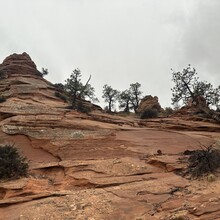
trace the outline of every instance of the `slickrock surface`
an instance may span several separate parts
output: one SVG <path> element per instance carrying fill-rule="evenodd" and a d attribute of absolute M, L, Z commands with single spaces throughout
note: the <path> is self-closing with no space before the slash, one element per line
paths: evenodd
<path fill-rule="evenodd" d="M 169 220 L 192 219 L 215 220 L 220 219 L 220 175 L 216 173 L 215 181 L 209 183 L 205 177 L 199 180 L 191 180 L 178 175 L 187 165 L 182 159 L 184 150 L 198 149 L 202 145 L 208 145 L 220 141 L 220 125 L 200 120 L 194 122 L 187 116 L 180 117 L 162 118 L 141 121 L 137 118 L 108 115 L 100 111 L 94 111 L 87 115 L 65 108 L 69 105 L 54 95 L 55 89 L 52 84 L 36 74 L 37 70 L 35 65 L 28 55 L 24 54 L 9 56 L 0 66 L 0 70 L 6 71 L 7 77 L 0 80 L 0 91 L 2 96 L 6 97 L 6 101 L 0 104 L 0 144 L 9 143 L 14 143 L 21 153 L 28 158 L 30 167 L 29 176 L 18 180 L 0 181 L 0 219 L 4 220 L 51 219 L 59 219 L 100 220 L 105 219 L 130 220 Z"/>

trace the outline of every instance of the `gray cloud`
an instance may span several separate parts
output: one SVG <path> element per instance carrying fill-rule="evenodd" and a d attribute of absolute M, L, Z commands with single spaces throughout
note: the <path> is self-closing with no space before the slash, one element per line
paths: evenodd
<path fill-rule="evenodd" d="M 189 14 L 187 21 L 184 26 L 184 28 L 179 44 L 181 48 L 181 53 L 177 60 L 178 63 L 182 65 L 189 63 L 195 66 L 202 78 L 215 84 L 216 86 L 220 84 L 220 73 L 219 75 L 220 65 L 219 59 L 220 51 L 220 45 L 219 41 L 220 37 L 220 16 L 219 12 L 220 8 L 220 2 L 217 0 L 209 1 L 203 0 L 199 0 L 201 1 L 196 1 L 197 3 L 194 8 L 193 13 Z"/>
<path fill-rule="evenodd" d="M 0 21 L 0 42 L 1 50 L 0 59 L 3 60 L 8 55 L 15 52 L 20 53 L 24 51 L 28 52 L 39 68 L 44 67 L 49 68 L 49 74 L 47 78 L 53 82 L 64 82 L 74 68 L 80 68 L 85 79 L 92 73 L 92 85 L 96 88 L 97 94 L 101 98 L 102 86 L 107 83 L 120 90 L 128 88 L 130 83 L 141 82 L 144 94 L 157 95 L 163 106 L 170 106 L 171 90 L 172 85 L 170 67 L 180 70 L 189 63 L 198 68 L 204 78 L 217 81 L 219 65 L 218 60 L 219 45 L 218 41 L 219 37 L 218 10 L 219 4 L 217 0 L 208 1 L 190 0 L 169 0 L 165 1 L 161 0 L 85 0 L 40 0 L 36 1 L 30 0 L 10 0 L 1 5 Z"/>

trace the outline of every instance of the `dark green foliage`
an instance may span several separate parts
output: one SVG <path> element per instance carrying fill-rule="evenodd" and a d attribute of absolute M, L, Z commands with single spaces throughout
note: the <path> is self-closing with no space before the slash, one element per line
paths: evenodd
<path fill-rule="evenodd" d="M 211 173 L 215 172 L 219 167 L 220 169 L 220 150 L 218 149 L 214 149 L 211 147 L 205 147 L 204 149 L 192 151 L 188 151 L 184 154 L 186 154 L 190 155 L 188 161 L 189 163 L 187 173 L 196 178 L 199 177 L 203 176 L 205 174 Z"/>
<path fill-rule="evenodd" d="M 65 91 L 65 86 L 61 83 L 55 83 L 54 85 L 58 91 L 62 92 Z"/>
<path fill-rule="evenodd" d="M 92 111 L 91 107 L 90 107 L 81 101 L 77 101 L 75 105 L 75 107 L 74 107 L 71 105 L 67 106 L 66 109 L 71 109 L 69 110 L 73 109 L 77 110 L 79 112 L 88 114 L 89 113 Z"/>
<path fill-rule="evenodd" d="M 6 77 L 5 71 L 4 70 L 0 70 L 0 79 L 5 79 Z"/>
<path fill-rule="evenodd" d="M 48 75 L 48 73 L 49 73 L 47 68 L 42 68 L 42 69 L 41 73 L 43 78 L 45 76 Z"/>
<path fill-rule="evenodd" d="M 42 68 L 42 71 L 37 70 L 36 73 L 36 75 L 43 78 L 44 76 L 48 75 L 49 71 L 48 73 L 48 69 L 44 68 Z"/>
<path fill-rule="evenodd" d="M 43 77 L 42 73 L 38 70 L 36 70 L 35 74 L 40 77 Z"/>
<path fill-rule="evenodd" d="M 193 91 L 194 86 L 198 83 L 198 79 L 196 70 L 195 68 L 191 68 L 190 64 L 187 68 L 183 69 L 183 71 L 181 72 L 177 72 L 173 71 L 172 76 L 172 80 L 175 84 L 175 85 L 172 89 L 171 88 L 173 97 L 172 98 L 172 104 L 178 103 L 178 102 L 182 100 L 185 105 L 190 99 L 196 100 L 195 99 Z"/>
<path fill-rule="evenodd" d="M 208 106 L 211 105 L 218 105 L 218 104 L 220 100 L 220 87 L 216 88 L 214 88 L 212 84 L 207 82 L 208 81 L 200 81 L 195 85 L 194 90 L 195 97 L 202 96 L 204 97 Z"/>
<path fill-rule="evenodd" d="M 132 105 L 131 100 L 131 94 L 130 90 L 124 90 L 126 91 L 122 91 L 119 95 L 119 108 L 125 109 L 124 110 L 124 112 L 129 113 L 132 108 L 131 103 Z"/>
<path fill-rule="evenodd" d="M 59 92 L 55 92 L 55 94 L 54 92 L 55 96 L 61 99 L 65 102 L 67 102 L 67 96 L 66 96 Z"/>
<path fill-rule="evenodd" d="M 95 96 L 95 89 L 89 84 L 90 78 L 91 80 L 91 75 L 85 84 L 82 83 L 81 80 L 82 75 L 80 70 L 79 69 L 75 69 L 70 76 L 65 82 L 66 82 L 65 86 L 65 90 L 71 98 L 73 109 L 76 109 L 77 105 L 77 100 L 88 98 L 94 102 L 97 102 L 98 100 Z"/>
<path fill-rule="evenodd" d="M 28 168 L 28 163 L 27 163 L 25 158 L 20 155 L 19 154 L 17 148 L 16 148 L 12 145 L 6 145 L 0 147 L 0 179 L 15 178 L 17 178 L 23 176 L 27 176 Z"/>
<path fill-rule="evenodd" d="M 172 91 L 172 104 L 178 104 L 182 100 L 183 104 L 187 104 L 190 100 L 197 105 L 200 105 L 198 97 L 204 97 L 207 105 L 213 105 L 217 106 L 220 100 L 220 86 L 216 88 L 215 88 L 209 83 L 205 81 L 199 81 L 199 78 L 195 68 L 192 68 L 190 65 L 186 68 L 182 70 L 184 71 L 180 72 L 177 72 L 173 71 L 172 76 L 172 81 L 174 82 L 175 86 L 171 89 Z"/>
<path fill-rule="evenodd" d="M 0 103 L 2 103 L 6 101 L 6 98 L 1 96 L 0 97 Z"/>
<path fill-rule="evenodd" d="M 172 115 L 174 110 L 170 107 L 166 107 L 165 110 L 165 115 L 170 116 L 168 115 Z"/>
<path fill-rule="evenodd" d="M 141 114 L 140 118 L 142 119 L 157 118 L 159 113 L 158 114 L 158 110 L 156 109 L 147 109 L 142 113 Z"/>
<path fill-rule="evenodd" d="M 125 109 L 123 111 L 128 113 L 130 110 L 134 110 L 136 112 L 137 109 L 139 105 L 142 93 L 142 91 L 140 91 L 141 84 L 137 82 L 130 84 L 130 85 L 129 89 L 126 90 L 121 92 L 118 97 L 119 104 L 119 108 Z"/>
<path fill-rule="evenodd" d="M 131 96 L 131 100 L 132 106 L 136 114 L 136 111 L 139 106 L 140 101 L 142 93 L 142 91 L 140 91 L 141 84 L 137 82 L 135 83 L 130 84 L 130 88 L 129 88 Z"/>
<path fill-rule="evenodd" d="M 119 91 L 115 89 L 114 89 L 110 86 L 106 84 L 103 87 L 103 93 L 102 98 L 104 98 L 104 101 L 109 104 L 108 105 L 105 109 L 108 111 L 106 112 L 112 112 L 112 108 L 113 108 L 115 103 L 117 100 L 119 95 Z"/>
<path fill-rule="evenodd" d="M 88 106 L 85 105 L 85 103 L 84 105 L 82 101 L 78 101 L 76 107 L 77 111 L 78 111 L 82 113 L 86 113 L 87 114 L 91 112 L 93 110 Z"/>

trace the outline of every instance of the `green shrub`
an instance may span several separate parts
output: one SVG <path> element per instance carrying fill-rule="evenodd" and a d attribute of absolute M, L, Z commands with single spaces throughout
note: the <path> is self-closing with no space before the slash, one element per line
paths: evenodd
<path fill-rule="evenodd" d="M 65 86 L 61 83 L 55 83 L 54 85 L 59 92 L 61 92 L 65 91 Z"/>
<path fill-rule="evenodd" d="M 166 116 L 171 115 L 173 114 L 173 109 L 170 107 L 166 107 L 165 110 L 165 115 L 168 115 Z"/>
<path fill-rule="evenodd" d="M 78 111 L 79 112 L 88 114 L 89 113 L 92 111 L 91 107 L 90 107 L 87 105 L 83 104 L 83 102 L 81 101 L 77 101 L 75 105 L 75 107 L 72 105 L 66 106 L 66 109 L 73 109 Z"/>
<path fill-rule="evenodd" d="M 61 99 L 65 102 L 67 102 L 67 97 L 64 95 L 58 92 L 55 92 L 55 96 Z"/>
<path fill-rule="evenodd" d="M 6 101 L 6 98 L 2 96 L 0 96 L 0 103 L 2 103 Z"/>
<path fill-rule="evenodd" d="M 159 113 L 158 112 L 156 109 L 147 109 L 142 113 L 141 114 L 140 118 L 143 119 L 153 118 L 157 118 Z"/>
<path fill-rule="evenodd" d="M 23 176 L 27 176 L 28 168 L 29 167 L 27 161 L 26 163 L 26 158 L 25 158 L 20 155 L 19 154 L 17 148 L 16 148 L 12 145 L 7 145 L 3 146 L 0 146 L 0 179 L 15 178 L 17 178 Z"/>
<path fill-rule="evenodd" d="M 78 101 L 76 105 L 76 107 L 77 111 L 78 111 L 82 113 L 86 113 L 87 114 L 91 112 L 93 110 L 88 106 L 84 105 L 82 101 Z"/>
<path fill-rule="evenodd" d="M 0 79 L 5 79 L 6 77 L 5 71 L 4 70 L 0 70 Z"/>

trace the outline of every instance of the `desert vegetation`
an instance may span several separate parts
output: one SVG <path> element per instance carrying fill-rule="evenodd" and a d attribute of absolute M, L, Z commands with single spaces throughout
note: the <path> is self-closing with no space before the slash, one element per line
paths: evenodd
<path fill-rule="evenodd" d="M 18 151 L 16 147 L 14 145 L 6 144 L 8 145 L 0 146 L 0 179 L 18 178 L 23 176 L 27 176 L 28 170 L 28 164 L 25 157 L 21 156 Z"/>
<path fill-rule="evenodd" d="M 172 81 L 173 81 L 175 85 L 174 86 L 171 90 L 172 90 L 172 103 L 173 105 L 178 104 L 181 100 L 183 105 L 184 104 L 188 104 L 189 102 L 190 101 L 196 105 L 201 105 L 201 96 L 207 106 L 211 105 L 217 107 L 219 103 L 220 99 L 220 85 L 216 88 L 214 88 L 212 84 L 207 82 L 208 81 L 200 81 L 198 75 L 195 68 L 193 68 L 189 65 L 188 67 L 184 68 L 182 72 L 174 71 L 172 73 Z"/>
<path fill-rule="evenodd" d="M 0 96 L 0 103 L 2 103 L 6 101 L 6 98 L 4 96 Z"/>
<path fill-rule="evenodd" d="M 159 114 L 157 109 L 146 109 L 142 114 L 141 112 L 140 118 L 142 119 L 157 118 Z"/>
<path fill-rule="evenodd" d="M 210 117 L 215 117 L 213 111 L 207 111 L 211 107 L 209 106 L 219 109 L 220 93 L 220 85 L 216 88 L 210 83 L 206 81 L 201 81 L 199 78 L 195 68 L 193 68 L 189 65 L 181 71 L 176 71 L 172 70 L 172 80 L 174 84 L 173 88 L 171 88 L 172 92 L 172 103 L 173 107 L 168 107 L 164 109 L 164 115 L 167 116 L 171 115 L 175 109 L 178 109 L 182 106 L 191 103 L 199 108 L 204 112 L 204 107 L 206 107 L 206 111 L 206 115 Z M 82 83 L 82 74 L 79 69 L 75 69 L 70 76 L 65 82 L 65 84 L 60 83 L 54 84 L 58 91 L 54 94 L 56 96 L 64 101 L 70 100 L 72 108 L 81 111 L 82 109 L 82 99 L 88 99 L 94 102 L 99 102 L 95 94 L 95 90 L 93 86 L 89 83 L 91 79 L 91 74 L 86 83 Z M 107 105 L 104 109 L 109 113 L 116 109 L 122 110 L 125 113 L 133 112 L 138 113 L 137 110 L 140 104 L 141 99 L 144 97 L 141 88 L 141 84 L 138 82 L 130 84 L 129 88 L 122 91 L 117 90 L 110 85 L 106 84 L 103 86 L 102 97 L 104 101 Z M 141 113 L 140 118 L 151 118 L 158 117 L 158 113 L 154 108 Z M 89 112 L 85 108 L 82 112 Z M 42 69 L 46 71 L 47 73 L 47 69 Z"/>
<path fill-rule="evenodd" d="M 185 154 L 188 155 L 189 155 L 188 162 L 188 166 L 187 170 L 185 174 L 189 174 L 190 175 L 194 178 L 202 177 L 203 176 L 211 173 L 215 173 L 220 167 L 220 150 L 215 148 L 211 146 L 205 147 L 207 146 L 202 146 L 201 149 L 196 150 L 192 151 L 186 151 Z"/>
<path fill-rule="evenodd" d="M 79 69 L 75 69 L 70 76 L 65 82 L 64 88 L 71 100 L 71 104 L 73 109 L 77 109 L 78 108 L 77 104 L 78 104 L 77 100 L 85 99 L 88 98 L 94 102 L 98 101 L 98 100 L 95 95 L 95 89 L 91 85 L 89 82 L 91 78 L 91 74 L 90 76 L 85 84 L 82 83 L 82 75 L 80 70 Z"/>

